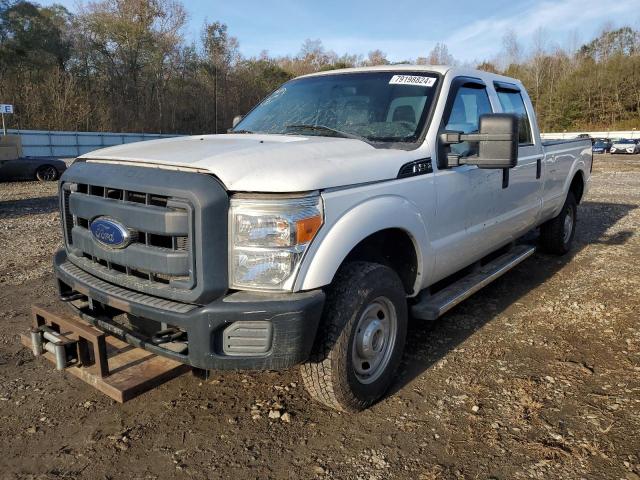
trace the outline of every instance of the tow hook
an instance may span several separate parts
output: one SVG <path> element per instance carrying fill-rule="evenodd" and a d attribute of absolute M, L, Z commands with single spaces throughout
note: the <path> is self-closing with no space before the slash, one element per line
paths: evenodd
<path fill-rule="evenodd" d="M 151 338 L 151 343 L 156 345 L 160 345 L 166 343 L 170 343 L 178 340 L 186 333 L 176 328 L 166 328 L 155 333 Z"/>

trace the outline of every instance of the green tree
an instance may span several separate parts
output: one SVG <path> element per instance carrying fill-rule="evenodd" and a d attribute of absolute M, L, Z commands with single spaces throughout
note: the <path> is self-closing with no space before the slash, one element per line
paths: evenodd
<path fill-rule="evenodd" d="M 63 33 L 69 25 L 70 14 L 63 6 L 55 5 L 44 9 L 28 1 L 9 2 L 5 1 L 0 4 L 0 67 L 4 70 L 11 68 L 41 69 L 54 65 L 63 69 L 70 55 L 70 43 Z"/>

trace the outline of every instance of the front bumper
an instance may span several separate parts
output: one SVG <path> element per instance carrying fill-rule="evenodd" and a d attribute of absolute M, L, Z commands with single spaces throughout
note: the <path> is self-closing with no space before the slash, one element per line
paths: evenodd
<path fill-rule="evenodd" d="M 628 151 L 625 149 L 612 149 L 611 148 L 610 153 L 615 154 L 628 154 L 630 155 L 638 153 L 634 150 L 635 151 Z"/>
<path fill-rule="evenodd" d="M 54 269 L 61 297 L 86 321 L 132 345 L 201 369 L 235 369 L 272 370 L 288 368 L 305 360 L 308 356 L 314 340 L 322 312 L 325 295 L 321 290 L 287 294 L 267 294 L 239 292 L 228 295 L 203 306 L 199 306 L 161 299 L 116 286 L 86 273 L 68 261 L 65 251 L 61 250 L 54 256 Z M 125 327 L 113 319 L 125 313 L 163 325 L 170 325 L 186 332 L 188 347 L 187 353 L 178 353 L 152 343 L 149 338 Z M 84 300 L 81 305 L 69 300 L 80 296 Z M 256 340 L 254 331 L 261 337 Z M 244 338 L 242 332 L 249 333 Z"/>

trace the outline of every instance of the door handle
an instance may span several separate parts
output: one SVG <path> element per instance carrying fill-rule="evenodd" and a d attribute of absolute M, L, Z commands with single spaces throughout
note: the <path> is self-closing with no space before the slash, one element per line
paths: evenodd
<path fill-rule="evenodd" d="M 536 158 L 536 179 L 540 179 L 541 177 L 541 172 L 542 158 L 538 158 L 537 160 Z"/>

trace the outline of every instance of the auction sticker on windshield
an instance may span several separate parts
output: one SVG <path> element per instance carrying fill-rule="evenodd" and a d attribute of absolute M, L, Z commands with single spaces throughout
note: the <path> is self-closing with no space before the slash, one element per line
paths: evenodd
<path fill-rule="evenodd" d="M 396 84 L 418 86 L 431 87 L 436 83 L 436 78 L 432 77 L 423 76 L 403 75 L 394 75 L 389 82 L 389 84 Z"/>

